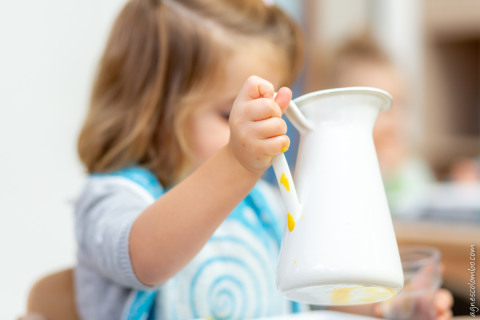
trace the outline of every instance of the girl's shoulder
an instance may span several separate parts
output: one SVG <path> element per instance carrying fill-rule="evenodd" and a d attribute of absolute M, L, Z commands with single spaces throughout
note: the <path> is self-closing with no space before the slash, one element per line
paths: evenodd
<path fill-rule="evenodd" d="M 84 207 L 89 207 L 94 204 L 110 202 L 115 203 L 121 202 L 122 203 L 139 203 L 150 204 L 164 193 L 164 188 L 158 181 L 153 173 L 146 169 L 139 167 L 131 167 L 109 173 L 95 173 L 90 175 L 87 180 L 79 197 L 76 202 L 77 209 Z"/>

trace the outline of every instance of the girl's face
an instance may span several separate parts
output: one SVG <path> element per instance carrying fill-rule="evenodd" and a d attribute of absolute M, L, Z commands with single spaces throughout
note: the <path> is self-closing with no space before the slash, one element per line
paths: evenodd
<path fill-rule="evenodd" d="M 271 45 L 255 41 L 254 43 L 235 51 L 226 63 L 225 78 L 212 84 L 212 89 L 205 93 L 205 97 L 199 105 L 191 107 L 193 111 L 187 121 L 189 138 L 193 153 L 193 169 L 197 168 L 217 151 L 228 143 L 230 132 L 228 119 L 233 103 L 243 84 L 250 75 L 257 75 L 271 82 L 277 90 L 285 77 L 286 57 Z"/>

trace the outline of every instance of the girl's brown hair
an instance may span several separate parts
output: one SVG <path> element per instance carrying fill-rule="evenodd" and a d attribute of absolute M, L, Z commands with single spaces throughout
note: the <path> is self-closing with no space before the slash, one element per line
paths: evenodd
<path fill-rule="evenodd" d="M 190 147 L 186 138 L 185 126 L 187 105 L 192 105 L 196 96 L 224 72 L 223 68 L 228 50 L 227 39 L 238 37 L 253 37 L 267 41 L 284 50 L 291 65 L 286 67 L 288 76 L 286 85 L 293 80 L 300 68 L 303 56 L 303 47 L 301 34 L 296 24 L 276 6 L 267 6 L 260 0 L 132 0 L 127 3 L 115 22 L 102 58 L 92 92 L 89 112 L 78 140 L 78 152 L 81 160 L 89 172 L 108 172 L 136 164 L 152 170 L 164 186 L 169 186 L 179 180 L 188 168 Z"/>

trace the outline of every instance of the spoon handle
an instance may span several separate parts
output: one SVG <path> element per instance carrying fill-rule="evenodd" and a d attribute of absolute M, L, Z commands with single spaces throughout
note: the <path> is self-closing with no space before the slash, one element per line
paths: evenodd
<path fill-rule="evenodd" d="M 295 221 L 297 221 L 299 213 L 299 202 L 296 190 L 293 181 L 290 169 L 286 160 L 285 155 L 282 153 L 273 157 L 272 162 L 273 167 L 279 186 L 281 194 L 287 210 L 288 220 L 288 226 L 290 231 L 292 232 Z"/>

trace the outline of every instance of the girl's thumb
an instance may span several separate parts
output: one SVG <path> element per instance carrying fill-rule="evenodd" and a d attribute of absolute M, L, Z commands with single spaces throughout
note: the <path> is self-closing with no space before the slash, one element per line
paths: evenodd
<path fill-rule="evenodd" d="M 281 108 L 282 114 L 285 112 L 288 107 L 292 97 L 292 92 L 289 88 L 285 87 L 281 87 L 278 91 L 275 97 L 275 101 L 279 106 Z"/>

